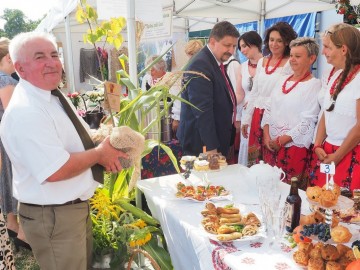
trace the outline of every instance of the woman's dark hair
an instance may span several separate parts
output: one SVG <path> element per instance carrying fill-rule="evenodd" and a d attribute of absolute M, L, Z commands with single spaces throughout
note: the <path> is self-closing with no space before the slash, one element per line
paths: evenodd
<path fill-rule="evenodd" d="M 279 33 L 284 43 L 285 47 L 284 56 L 289 56 L 290 54 L 290 49 L 289 45 L 291 41 L 295 39 L 298 35 L 297 34 L 290 24 L 289 24 L 285 22 L 278 22 L 266 30 L 264 42 L 264 55 L 271 54 L 271 52 L 269 46 L 270 33 L 274 31 L 280 32 Z"/>
<path fill-rule="evenodd" d="M 360 64 L 360 49 L 359 51 L 360 43 L 360 33 L 358 29 L 350 25 L 342 23 L 331 26 L 325 33 L 325 36 L 328 36 L 334 45 L 338 48 L 341 48 L 344 44 L 347 48 L 345 63 L 345 67 L 338 82 L 335 87 L 334 92 L 332 96 L 332 103 L 326 111 L 331 111 L 334 109 L 336 100 L 339 94 L 344 86 L 343 85 L 349 74 L 351 68 L 355 66 Z"/>
<path fill-rule="evenodd" d="M 248 47 L 255 46 L 258 48 L 259 52 L 263 51 L 262 50 L 262 39 L 260 35 L 255 31 L 250 31 L 243 34 L 242 34 L 238 40 L 238 48 L 241 52 L 240 41 L 242 40 Z"/>

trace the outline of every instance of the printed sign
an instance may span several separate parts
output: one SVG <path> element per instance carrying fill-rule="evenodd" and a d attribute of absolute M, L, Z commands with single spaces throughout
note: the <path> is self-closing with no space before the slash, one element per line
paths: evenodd
<path fill-rule="evenodd" d="M 320 166 L 320 172 L 327 174 L 329 174 L 334 175 L 335 173 L 335 166 L 332 162 L 332 164 L 325 164 L 321 163 Z"/>
<path fill-rule="evenodd" d="M 142 36 L 142 40 L 158 39 L 163 38 L 170 38 L 172 35 L 172 8 L 166 8 L 168 9 L 163 9 L 163 20 L 158 22 L 152 23 L 145 23 L 144 30 L 144 32 Z"/>
<path fill-rule="evenodd" d="M 108 101 L 112 112 L 119 112 L 120 108 L 120 99 L 122 86 L 118 84 L 110 82 L 105 82 L 105 87 Z"/>

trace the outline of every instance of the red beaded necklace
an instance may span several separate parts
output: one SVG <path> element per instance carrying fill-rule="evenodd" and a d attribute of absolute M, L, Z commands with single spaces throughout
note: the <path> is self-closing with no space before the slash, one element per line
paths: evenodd
<path fill-rule="evenodd" d="M 275 70 L 280 66 L 282 59 L 283 61 L 284 56 L 282 56 L 273 68 L 274 69 L 269 70 L 270 60 L 271 62 L 272 56 L 273 55 L 271 55 L 266 64 L 265 68 L 265 72 L 268 76 L 269 75 L 275 72 Z"/>
<path fill-rule="evenodd" d="M 334 74 L 335 72 L 335 67 L 334 66 L 330 72 L 329 77 L 328 75 L 327 85 Z"/>
<path fill-rule="evenodd" d="M 340 91 L 342 91 L 349 82 L 354 78 L 356 74 L 360 69 L 360 65 L 358 64 L 353 68 L 352 72 L 350 72 L 344 81 L 340 88 Z M 343 73 L 342 71 L 337 78 L 335 80 L 332 85 L 330 89 L 330 94 L 332 97 L 335 91 L 335 88 L 338 83 L 339 80 Z"/>
<path fill-rule="evenodd" d="M 254 64 L 249 61 L 251 60 L 248 60 L 248 66 L 252 67 L 253 68 L 257 68 L 257 63 Z"/>
<path fill-rule="evenodd" d="M 310 75 L 311 75 L 311 73 L 309 70 L 304 76 L 297 81 L 288 89 L 286 89 L 286 85 L 289 80 L 295 75 L 293 74 L 286 79 L 282 86 L 282 92 L 285 94 L 287 94 L 293 90 L 297 85 L 297 84 L 305 79 Z"/>

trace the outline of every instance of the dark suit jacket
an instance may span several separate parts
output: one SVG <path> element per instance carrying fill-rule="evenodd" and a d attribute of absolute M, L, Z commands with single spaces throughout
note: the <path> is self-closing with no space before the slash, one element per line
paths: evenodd
<path fill-rule="evenodd" d="M 230 95 L 227 88 L 225 80 L 221 72 L 218 64 L 208 47 L 206 46 L 192 58 L 187 70 L 196 71 L 205 75 L 209 80 L 198 75 L 186 74 L 183 82 L 186 87 L 182 94 L 182 98 L 196 106 L 199 110 L 190 106 L 182 102 L 181 109 L 180 122 L 177 135 L 185 155 L 199 155 L 202 151 L 204 145 L 208 151 L 216 149 L 225 156 L 228 154 L 230 144 L 233 131 L 232 118 L 233 108 Z"/>

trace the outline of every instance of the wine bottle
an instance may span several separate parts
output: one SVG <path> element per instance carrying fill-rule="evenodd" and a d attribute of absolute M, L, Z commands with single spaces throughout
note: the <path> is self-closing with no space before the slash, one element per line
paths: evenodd
<path fill-rule="evenodd" d="M 293 232 L 294 229 L 299 225 L 301 212 L 301 197 L 299 196 L 298 189 L 298 180 L 296 177 L 292 177 L 291 180 L 291 185 L 290 192 L 286 199 L 285 205 L 286 209 L 286 230 L 289 232 Z"/>

